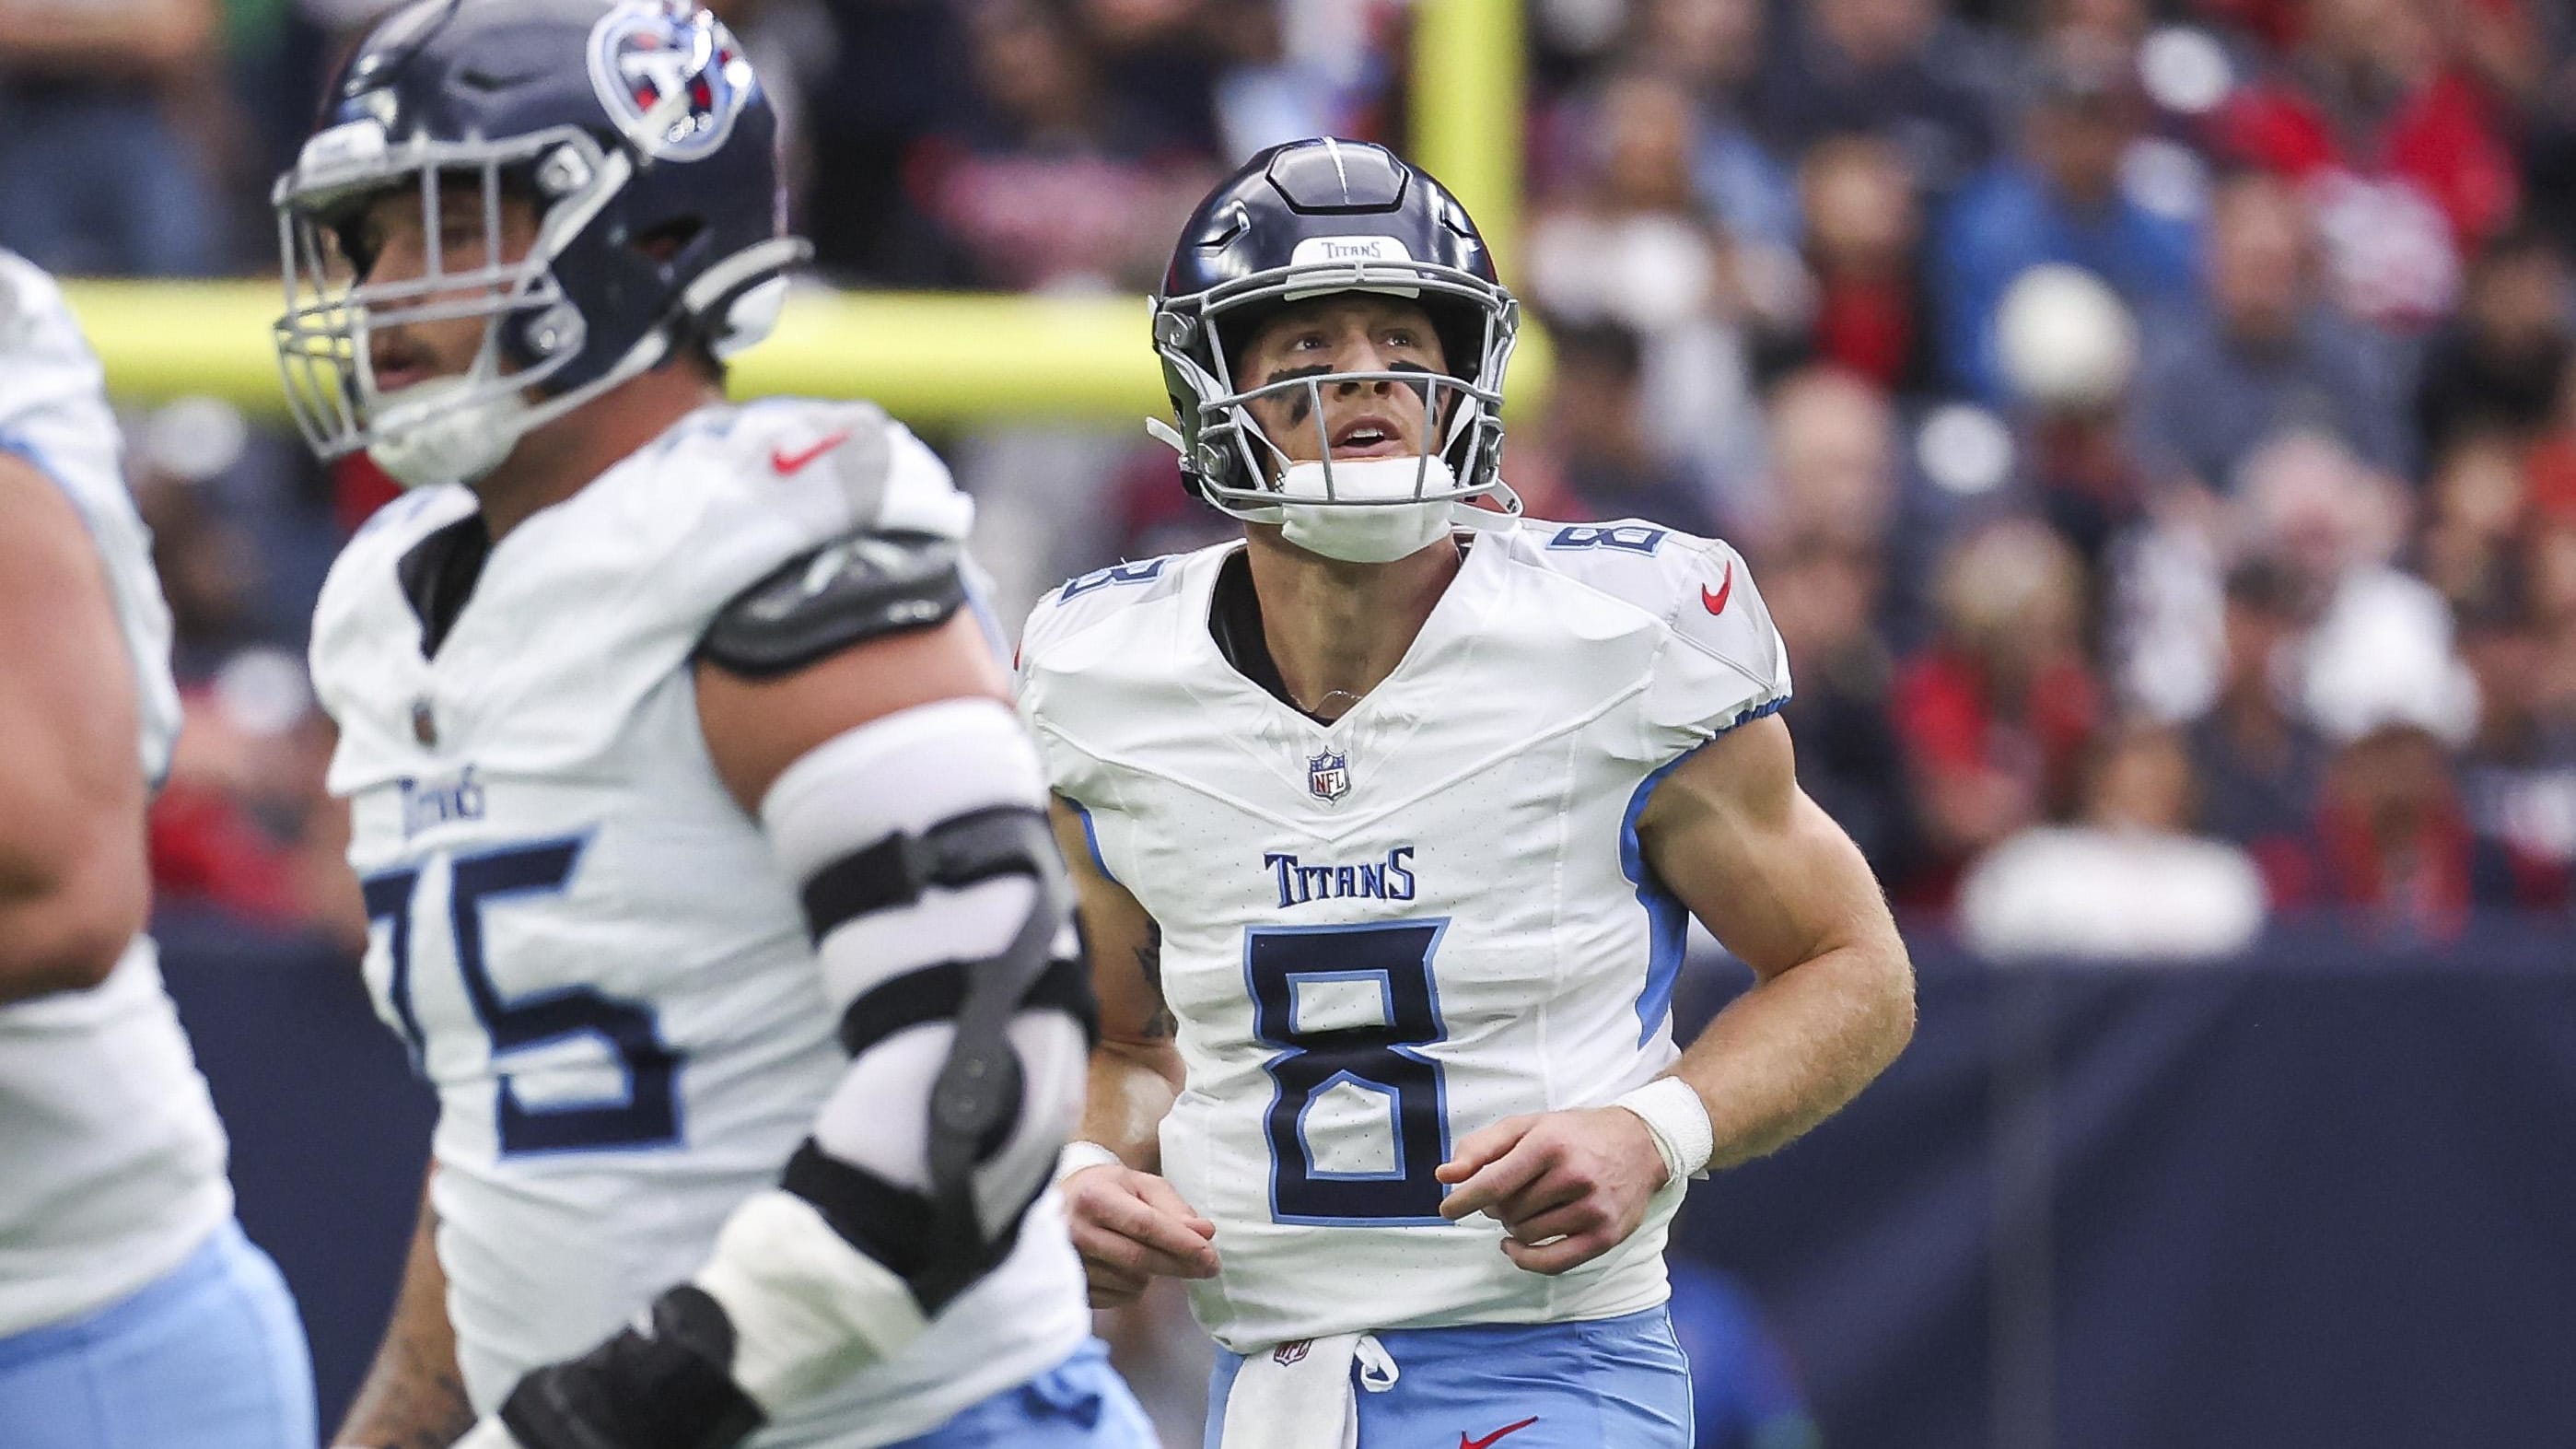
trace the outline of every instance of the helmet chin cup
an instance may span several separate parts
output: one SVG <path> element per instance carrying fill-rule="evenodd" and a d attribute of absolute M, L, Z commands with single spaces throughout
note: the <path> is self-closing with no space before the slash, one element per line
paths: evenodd
<path fill-rule="evenodd" d="M 1411 556 L 1448 535 L 1455 507 L 1454 480 L 1447 464 L 1437 456 L 1292 462 L 1283 472 L 1277 506 L 1284 540 L 1323 557 L 1354 563 L 1386 563 Z"/>
<path fill-rule="evenodd" d="M 431 379 L 406 389 L 387 407 L 366 452 L 374 463 L 404 488 L 479 481 L 505 461 L 529 425 L 528 408 L 516 395 L 480 395 L 473 381 L 463 376 Z"/>

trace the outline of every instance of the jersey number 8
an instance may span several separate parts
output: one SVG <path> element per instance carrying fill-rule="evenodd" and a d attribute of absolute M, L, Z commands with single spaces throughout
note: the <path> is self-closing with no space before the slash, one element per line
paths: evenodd
<path fill-rule="evenodd" d="M 1278 1088 L 1264 1120 L 1272 1159 L 1271 1196 L 1274 1221 L 1309 1225 L 1390 1226 L 1439 1224 L 1442 1189 L 1433 1172 L 1449 1155 L 1444 1076 L 1440 1064 L 1415 1049 L 1444 1039 L 1431 961 L 1447 924 L 1446 918 L 1374 924 L 1251 929 L 1247 934 L 1244 961 L 1258 1039 L 1283 1050 L 1264 1066 Z M 1307 1117 L 1329 1091 L 1345 1085 L 1389 1100 L 1393 1136 L 1390 1168 L 1329 1171 L 1317 1164 Z M 1378 988 L 1375 1024 L 1301 1026 L 1301 992 L 1329 983 L 1358 983 Z"/>
<path fill-rule="evenodd" d="M 493 980 L 482 943 L 485 906 L 507 897 L 561 891 L 570 879 L 585 841 L 577 837 L 457 856 L 449 866 L 449 916 L 457 969 L 468 1002 L 490 1041 L 496 1079 L 495 1123 L 500 1157 L 547 1152 L 650 1148 L 679 1139 L 676 1081 L 680 1055 L 662 1042 L 652 1010 L 578 985 L 506 1000 Z M 584 1036 L 606 1042 L 623 1069 L 627 1100 L 599 1105 L 527 1106 L 520 1102 L 500 1061 L 513 1052 Z M 411 905 L 424 870 L 415 866 L 371 876 L 363 884 L 369 918 L 389 923 L 389 1001 L 418 1065 L 424 1062 L 425 1038 L 416 1014 Z"/>

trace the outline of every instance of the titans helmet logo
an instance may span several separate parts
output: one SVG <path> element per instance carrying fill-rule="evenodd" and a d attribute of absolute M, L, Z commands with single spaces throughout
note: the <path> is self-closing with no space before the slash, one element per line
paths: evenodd
<path fill-rule="evenodd" d="M 739 44 L 723 24 L 685 0 L 627 0 L 599 19 L 592 31 L 588 65 L 597 96 L 621 132 L 654 158 L 685 162 L 709 155 L 723 147 L 756 81 Z"/>

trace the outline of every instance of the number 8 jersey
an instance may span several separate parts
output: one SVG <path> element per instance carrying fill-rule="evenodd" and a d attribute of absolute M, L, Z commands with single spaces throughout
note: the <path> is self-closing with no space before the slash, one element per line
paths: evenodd
<path fill-rule="evenodd" d="M 1019 694 L 1056 791 L 1083 811 L 1099 867 L 1132 893 L 1163 930 L 1161 977 L 1188 1080 L 1161 1132 L 1162 1169 L 1185 1200 L 1216 1223 L 1222 1275 L 1190 1284 L 1200 1321 L 1231 1351 L 1355 1330 L 1598 1319 L 1652 1307 L 1667 1295 L 1661 1248 L 1683 1185 L 1664 1188 L 1636 1236 L 1583 1268 L 1552 1278 L 1518 1269 L 1498 1249 L 1502 1229 L 1485 1217 L 1446 1223 L 1433 1170 L 1464 1135 L 1515 1114 L 1598 1106 L 1661 1072 L 1677 1054 L 1667 1019 L 1688 917 L 1643 862 L 1634 827 L 1657 780 L 1698 744 L 1784 704 L 1790 687 L 1783 647 L 1740 559 L 1727 546 L 1643 523 L 1522 525 L 1481 534 L 1396 671 L 1333 725 L 1318 724 L 1236 670 L 1210 632 L 1219 579 L 1242 544 L 1111 568 L 1067 583 L 1037 606 L 1023 639 Z"/>

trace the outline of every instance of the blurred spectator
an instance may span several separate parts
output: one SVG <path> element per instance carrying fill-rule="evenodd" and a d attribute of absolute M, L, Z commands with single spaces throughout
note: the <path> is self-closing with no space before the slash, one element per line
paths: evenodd
<path fill-rule="evenodd" d="M 1799 206 L 1788 172 L 1755 137 L 1746 118 L 1747 94 L 1765 50 L 1766 13 L 1762 0 L 1641 0 L 1635 5 L 1631 51 L 1639 67 L 1658 68 L 1684 85 L 1697 102 L 1699 123 L 1693 176 L 1701 199 L 1735 238 L 1785 252 L 1796 249 L 1800 232 Z"/>
<path fill-rule="evenodd" d="M 1776 153 L 1793 158 L 1824 137 L 1856 131 L 1880 135 L 1896 146 L 1919 188 L 1943 195 L 1987 161 L 1995 147 L 1989 74 L 1994 66 L 1978 38 L 1946 15 L 1943 0 L 1798 0 L 1779 11 L 1783 19 L 1752 92 L 1755 125 Z"/>
<path fill-rule="evenodd" d="M 816 247 L 818 265 L 828 273 L 882 285 L 939 285 L 959 282 L 958 267 L 938 229 L 909 196 L 905 184 L 910 147 L 927 133 L 956 121 L 971 96 L 964 33 L 965 8 L 948 0 L 872 0 L 830 6 L 835 45 L 810 61 L 806 112 L 813 171 L 831 182 L 813 189 L 802 208 L 805 228 Z"/>
<path fill-rule="evenodd" d="M 2466 431 L 2489 428 L 2527 436 L 2550 420 L 2569 362 L 2571 295 L 2566 265 L 2553 243 L 2531 230 L 2513 230 L 2491 241 L 2470 270 L 2459 313 L 2427 342 L 2415 403 L 2415 419 L 2423 449 L 2437 457 Z"/>
<path fill-rule="evenodd" d="M 1691 99 L 1678 83 L 1657 73 L 1633 71 L 1618 74 L 1598 92 L 1596 141 L 1579 174 L 1532 222 L 1520 274 L 1530 301 L 1551 322 L 1616 324 L 1636 333 L 1643 346 L 1642 388 L 1648 438 L 1657 451 L 1715 477 L 1741 473 L 1751 468 L 1752 409 L 1740 279 L 1726 238 L 1699 201 L 1693 178 L 1698 123 Z"/>
<path fill-rule="evenodd" d="M 2518 588 L 2517 553 L 2526 516 L 2526 451 L 2508 434 L 2483 428 L 2457 435 L 2438 457 L 2426 489 L 2427 518 L 2419 543 L 2419 568 L 2436 589 L 2454 601 L 2491 600 Z"/>
<path fill-rule="evenodd" d="M 170 774 L 154 803 L 148 824 L 154 887 L 159 903 L 215 906 L 245 921 L 279 929 L 320 931 L 353 951 L 366 939 L 365 910 L 344 862 L 346 816 L 322 787 L 334 739 L 327 719 L 316 709 L 300 661 L 284 651 L 259 647 L 234 656 L 203 683 L 183 689 L 184 724 Z"/>
<path fill-rule="evenodd" d="M 2156 523 L 2124 551 L 2113 632 L 2121 647 L 2124 693 L 2163 720 L 2197 720 L 2230 687 L 2247 687 L 2229 630 L 2245 618 L 2222 602 L 2229 578 L 2242 588 L 2262 570 L 2260 616 L 2286 619 L 2290 629 L 2271 668 L 2288 709 L 2303 722 L 2318 722 L 2306 680 L 2311 636 L 2345 604 L 2385 597 L 2387 588 L 2411 583 L 2439 610 L 2438 595 L 2396 571 L 2391 562 L 2405 536 L 2404 494 L 2397 482 L 2370 469 L 2330 436 L 2300 431 L 2278 437 L 2251 454 L 2239 469 L 2239 494 L 2223 503 L 2191 491 L 2168 496 Z"/>
<path fill-rule="evenodd" d="M 1860 374 L 1831 367 L 1812 367 L 1790 375 L 1775 387 L 1768 401 L 1769 474 L 1760 510 L 1740 520 L 1753 535 L 1786 552 L 1813 544 L 1841 553 L 1874 557 L 1885 547 L 1898 505 L 1895 417 L 1886 396 Z"/>
<path fill-rule="evenodd" d="M 1964 865 L 1980 853 L 2062 809 L 2071 800 L 2079 756 L 2101 712 L 2097 685 L 2083 649 L 2085 580 L 2082 563 L 2066 544 L 2041 524 L 2009 517 L 1980 527 L 1951 547 L 1935 583 L 1940 635 L 1933 645 L 1901 669 L 1894 696 L 1895 718 L 1915 784 L 1927 847 L 1926 860 L 1911 879 L 1892 883 L 1895 899 L 1906 905 L 1947 908 Z"/>
<path fill-rule="evenodd" d="M 2496 839 L 2528 869 L 2564 878 L 2576 869 L 2576 668 L 2552 656 L 2549 636 L 2533 624 L 2514 581 L 2498 581 L 2503 586 L 2473 605 L 2462 622 L 2462 652 L 2477 682 L 2481 705 L 2479 725 L 2465 757 L 2463 787 L 2471 827 L 2480 835 Z"/>
<path fill-rule="evenodd" d="M 2478 727 L 2480 704 L 2475 677 L 2455 652 L 2453 620 L 2442 598 L 2426 584 L 2329 539 L 2331 505 L 2320 478 L 2303 469 L 2282 474 L 2274 516 L 2293 542 L 2287 556 L 2314 581 L 2318 562 L 2340 551 L 2347 555 L 2298 654 L 2295 676 L 2302 709 L 2334 746 L 2314 831 L 2304 857 L 2270 862 L 2276 896 L 2287 903 L 2356 908 L 2378 932 L 2427 941 L 2447 940 L 2463 929 L 2472 907 L 2550 907 L 2564 904 L 2568 882 L 2562 865 L 2478 830 L 2463 801 L 2452 752 L 2470 741 Z"/>
<path fill-rule="evenodd" d="M 2379 469 L 2401 473 L 2412 455 L 2394 375 L 2381 339 L 2345 319 L 2317 296 L 2309 218 L 2298 193 L 2277 179 L 2246 172 L 2221 183 L 2213 199 L 2206 256 L 2210 309 L 2151 334 L 2136 407 L 2142 454 L 2162 473 L 2200 487 L 2228 491 L 2245 456 L 2264 440 L 2294 428 L 2334 435 Z"/>
<path fill-rule="evenodd" d="M 2136 461 L 2124 415 L 2137 356 L 2137 329 L 2119 297 L 2100 278 L 2069 264 L 2049 262 L 2028 269 L 2004 293 L 1992 326 L 1998 381 L 2015 406 L 2021 429 L 2016 455 L 2023 488 L 2039 515 L 2077 550 L 2097 579 L 2115 538 L 2139 519 L 2149 492 L 2145 471 Z"/>
<path fill-rule="evenodd" d="M 0 0 L 0 174 L 0 244 L 60 273 L 206 276 L 224 265 L 225 210 L 207 180 L 207 162 L 172 116 L 173 108 L 220 90 L 211 62 L 218 13 L 214 0 Z"/>
<path fill-rule="evenodd" d="M 1140 111 L 1139 121 L 1154 134 L 1211 144 L 1218 131 L 1216 92 L 1225 57 L 1215 43 L 1203 0 L 1074 0 L 1072 11 L 1095 58 L 1105 91 L 1129 100 Z"/>
<path fill-rule="evenodd" d="M 195 479 L 146 467 L 137 468 L 132 479 L 138 511 L 152 532 L 154 561 L 173 620 L 173 671 L 183 689 L 211 677 L 227 657 L 260 639 L 259 601 L 266 579 L 250 536 Z"/>
<path fill-rule="evenodd" d="M 2474 907 L 2541 909 L 2565 906 L 2565 872 L 2476 830 L 2465 810 L 2446 741 L 2420 725 L 2392 721 L 2340 743 L 2331 763 L 2312 853 L 2289 903 L 2348 909 L 2365 930 L 2399 939 L 2438 942 L 2458 936 Z"/>
<path fill-rule="evenodd" d="M 1014 290 L 1127 288 L 1141 291 L 1160 278 L 1172 235 L 1213 176 L 1213 139 L 1205 127 L 1173 129 L 1172 119 L 1106 82 L 1107 63 L 1065 0 L 977 0 L 965 8 L 968 65 L 977 104 L 959 125 L 916 146 L 906 166 L 907 184 L 917 206 L 952 239 L 957 275 L 940 279 Z"/>
<path fill-rule="evenodd" d="M 1994 403 L 2005 397 L 1996 354 L 1995 318 L 2006 291 L 2026 270 L 2043 263 L 2073 263 L 2102 278 L 2134 310 L 2178 305 L 2192 290 L 2195 239 L 2189 219 L 2149 209 L 2123 188 L 2122 163 L 2138 140 L 2145 109 L 2124 52 L 2099 57 L 2072 51 L 2045 62 L 2022 128 L 2021 151 L 1978 177 L 1953 201 L 1935 243 L 1933 272 L 1946 373 L 1965 391 Z"/>
<path fill-rule="evenodd" d="M 1799 172 L 1799 196 L 1806 222 L 1803 254 L 1814 296 L 1796 349 L 1799 361 L 1814 360 L 1849 370 L 1896 394 L 1923 394 L 1936 383 L 1934 339 L 1920 253 L 1922 222 L 1912 182 L 1894 148 L 1879 138 L 1857 134 L 1824 139 L 1808 152 Z"/>
<path fill-rule="evenodd" d="M 1796 669 L 1797 687 L 1784 715 L 1797 740 L 1796 769 L 1800 785 L 1854 840 L 1882 881 L 1901 880 L 1913 871 L 1919 849 L 1901 744 L 1889 710 L 1894 671 L 1892 657 L 1871 624 L 1883 587 L 1883 567 L 1874 551 L 1835 547 L 1825 540 L 1809 536 L 1785 553 L 1762 561 L 1764 593 Z"/>
<path fill-rule="evenodd" d="M 2271 877 L 2296 869 L 2285 862 L 2300 850 L 2322 779 L 2326 747 L 2288 699 L 2300 621 L 2293 587 L 2285 570 L 2259 559 L 2237 567 L 2226 580 L 2223 651 L 2215 704 L 2191 728 L 2189 739 L 2195 770 L 2202 787 L 2200 822 L 2208 834 L 2248 849 Z"/>
<path fill-rule="evenodd" d="M 2214 139 L 2222 155 L 2265 168 L 2298 184 L 2318 209 L 2333 288 L 2349 311 L 2374 320 L 2418 325 L 2435 319 L 2456 300 L 2461 257 L 2472 254 L 2511 217 L 2517 202 L 2517 171 L 2489 91 L 2462 65 L 2442 16 L 2456 7 L 2433 0 L 2313 0 L 2305 7 L 2303 43 L 2276 73 L 2232 96 L 2214 118 Z"/>
<path fill-rule="evenodd" d="M 2266 913 L 2264 880 L 2244 852 L 2223 842 L 2196 838 L 2192 832 L 2194 785 L 2189 754 L 2178 734 L 2144 728 L 2115 733 L 2090 752 L 2077 821 L 2069 826 L 2033 828 L 2005 842 L 1976 862 L 1961 887 L 1960 926 L 1967 945 L 1991 958 L 2204 959 L 2240 952 L 2258 936 Z"/>
<path fill-rule="evenodd" d="M 1635 334 L 1611 322 L 1562 327 L 1553 334 L 1554 369 L 1539 457 L 1514 449 L 1514 485 L 1532 489 L 1524 501 L 1540 516 L 1577 521 L 1637 517 L 1707 536 L 1720 532 L 1712 498 L 1695 474 L 1674 464 L 1654 447 L 1645 428 L 1641 395 L 1642 349 Z"/>
<path fill-rule="evenodd" d="M 2406 534 L 2406 498 L 2401 484 L 2369 466 L 2328 435 L 2294 432 L 2275 439 L 2249 457 L 2240 473 L 2241 485 L 2229 521 L 2238 558 L 2271 560 L 2283 569 L 2298 617 L 2313 622 L 2331 615 L 2339 598 L 2356 582 L 2402 577 L 2392 563 Z"/>

